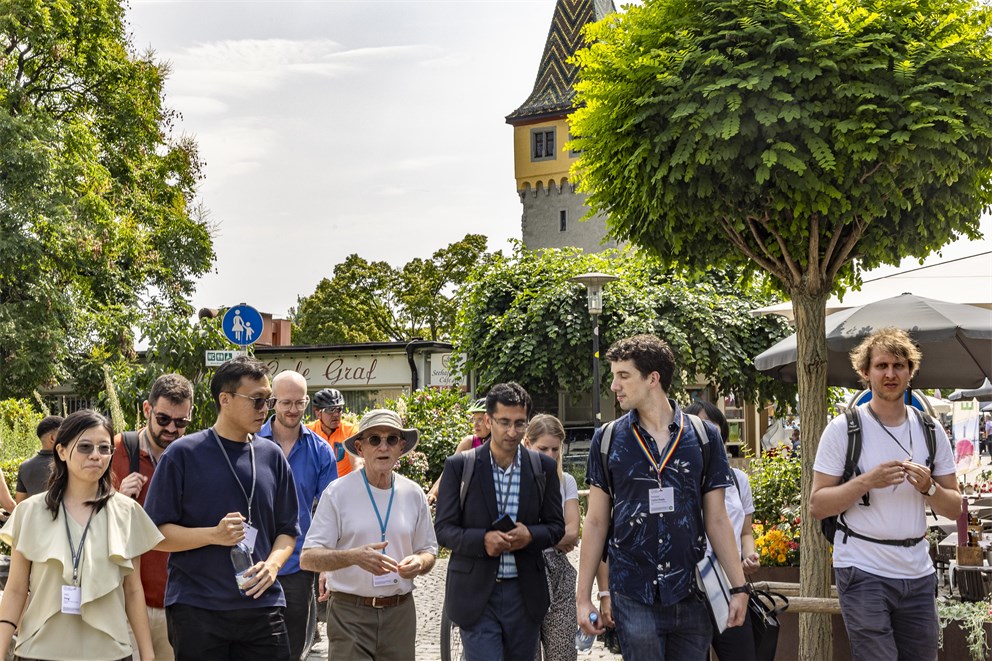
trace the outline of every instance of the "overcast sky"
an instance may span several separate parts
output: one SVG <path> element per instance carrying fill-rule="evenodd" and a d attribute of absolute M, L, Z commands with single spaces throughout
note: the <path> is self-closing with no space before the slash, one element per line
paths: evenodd
<path fill-rule="evenodd" d="M 127 15 L 136 48 L 152 48 L 173 67 L 166 89 L 166 103 L 183 114 L 176 130 L 195 136 L 207 168 L 199 194 L 217 224 L 215 270 L 202 279 L 192 300 L 196 307 L 220 307 L 244 302 L 280 317 L 350 253 L 400 266 L 414 257 L 425 257 L 470 232 L 488 235 L 491 249 L 507 248 L 506 240 L 519 237 L 521 209 L 513 177 L 512 128 L 503 121 L 531 92 L 556 0 L 281 0 L 254 2 L 235 0 L 133 0 Z M 988 238 L 981 244 L 946 249 L 949 258 L 992 248 Z M 982 225 L 987 238 L 992 231 L 988 218 Z"/>

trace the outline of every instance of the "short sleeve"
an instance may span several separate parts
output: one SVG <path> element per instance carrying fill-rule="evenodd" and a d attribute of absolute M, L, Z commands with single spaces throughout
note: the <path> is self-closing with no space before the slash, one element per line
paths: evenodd
<path fill-rule="evenodd" d="M 601 456 L 601 447 L 602 437 L 607 425 L 604 425 L 595 432 L 590 446 L 587 464 L 585 481 L 587 485 L 595 486 L 608 493 L 609 491 L 609 482 L 603 464 Z M 608 423 L 615 427 L 617 423 Z M 615 437 L 616 429 L 613 430 Z"/>
<path fill-rule="evenodd" d="M 577 484 L 575 478 L 568 473 L 563 473 L 564 495 L 563 503 L 572 500 L 578 500 L 578 493 Z"/>
<path fill-rule="evenodd" d="M 183 467 L 181 462 L 177 460 L 178 452 L 162 453 L 152 478 L 145 501 L 145 510 L 153 522 L 158 526 L 171 523 L 180 523 L 182 519 Z"/>
<path fill-rule="evenodd" d="M 18 470 L 16 481 L 15 491 L 22 493 L 27 493 L 27 489 L 23 481 L 23 464 Z"/>
<path fill-rule="evenodd" d="M 419 512 L 412 547 L 415 553 L 430 553 L 436 557 L 438 553 L 438 545 L 429 507 L 426 500 L 426 495 L 418 488 L 415 485 L 413 490 L 419 495 Z"/>
<path fill-rule="evenodd" d="M 724 489 L 733 487 L 728 458 L 718 431 L 716 431 L 716 439 L 711 431 L 717 428 L 709 422 L 704 422 L 704 427 L 708 436 L 708 441 L 710 448 L 708 463 L 704 462 L 703 469 L 704 473 L 702 483 L 701 494 L 720 488 Z"/>
<path fill-rule="evenodd" d="M 956 468 L 950 442 L 945 431 L 940 424 L 936 424 L 935 428 L 936 438 L 936 447 L 935 451 L 933 475 L 939 477 L 955 474 Z"/>
<path fill-rule="evenodd" d="M 317 438 L 315 445 L 318 457 L 319 466 L 318 485 L 317 493 L 318 499 L 330 483 L 338 477 L 337 465 L 330 447 L 328 444 Z"/>
<path fill-rule="evenodd" d="M 335 502 L 336 488 L 341 483 L 335 482 L 328 487 L 320 498 L 302 548 L 316 548 L 337 549 L 340 537 L 340 520 Z"/>
<path fill-rule="evenodd" d="M 164 537 L 140 505 L 134 500 L 115 493 L 107 506 L 109 520 L 108 525 L 108 551 L 111 559 L 119 563 L 130 560 L 141 555 L 154 548 Z"/>
<path fill-rule="evenodd" d="M 737 469 L 733 469 L 740 491 L 740 496 L 742 503 L 744 515 L 753 514 L 755 510 L 753 500 L 753 495 L 748 476 L 745 472 Z"/>
<path fill-rule="evenodd" d="M 843 415 L 837 417 L 828 424 L 821 435 L 814 464 L 814 471 L 822 473 L 829 476 L 840 477 L 844 474 L 845 457 L 847 441 L 846 419 Z"/>
<path fill-rule="evenodd" d="M 276 448 L 276 455 L 280 465 L 276 487 L 276 494 L 274 506 L 275 526 L 273 532 L 273 536 L 286 535 L 296 538 L 300 535 L 299 516 L 299 499 L 294 477 L 288 462 L 281 452 Z"/>

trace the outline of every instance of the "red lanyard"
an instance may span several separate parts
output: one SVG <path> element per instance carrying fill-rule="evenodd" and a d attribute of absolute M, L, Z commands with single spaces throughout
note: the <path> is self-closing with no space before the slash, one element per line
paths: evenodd
<path fill-rule="evenodd" d="M 678 433 L 674 441 L 670 442 L 668 451 L 660 465 L 639 432 L 636 425 L 630 425 L 643 453 L 657 474 L 660 484 L 663 471 L 677 447 L 681 438 L 684 427 L 684 413 L 680 417 L 680 424 Z"/>

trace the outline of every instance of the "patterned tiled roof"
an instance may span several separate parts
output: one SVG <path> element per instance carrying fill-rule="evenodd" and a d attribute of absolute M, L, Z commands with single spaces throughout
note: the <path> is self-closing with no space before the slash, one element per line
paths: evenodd
<path fill-rule="evenodd" d="M 532 93 L 518 109 L 506 117 L 506 121 L 511 124 L 534 117 L 568 113 L 572 107 L 577 69 L 567 61 L 576 51 L 585 46 L 581 31 L 586 24 L 599 20 L 615 10 L 612 0 L 557 0 L 544 51 Z"/>

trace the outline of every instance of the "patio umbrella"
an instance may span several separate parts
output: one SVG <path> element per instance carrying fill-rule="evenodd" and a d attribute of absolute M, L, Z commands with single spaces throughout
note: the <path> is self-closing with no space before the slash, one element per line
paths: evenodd
<path fill-rule="evenodd" d="M 848 354 L 867 336 L 883 327 L 896 327 L 907 331 L 920 348 L 923 354 L 920 369 L 911 385 L 915 388 L 976 387 L 992 375 L 992 310 L 904 294 L 826 316 L 826 327 L 828 354 L 828 383 L 834 386 L 861 387 L 860 379 L 851 366 Z M 797 341 L 795 334 L 778 343 L 755 358 L 757 369 L 788 382 L 796 382 Z"/>
<path fill-rule="evenodd" d="M 992 383 L 987 378 L 980 387 L 970 390 L 957 390 L 949 395 L 948 399 L 952 401 L 976 399 L 980 401 L 992 401 Z"/>

